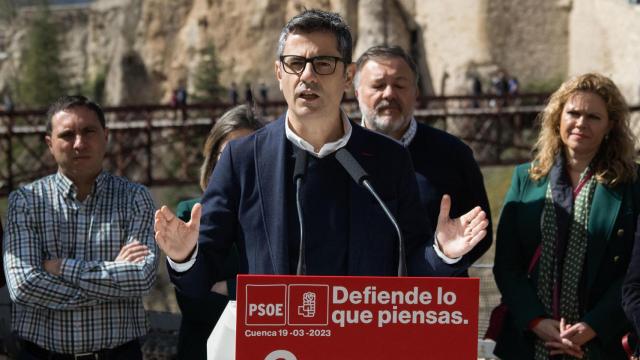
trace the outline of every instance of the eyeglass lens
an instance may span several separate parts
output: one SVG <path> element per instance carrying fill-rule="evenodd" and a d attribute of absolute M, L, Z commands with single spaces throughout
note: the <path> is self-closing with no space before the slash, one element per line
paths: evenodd
<path fill-rule="evenodd" d="M 320 56 L 308 58 L 292 55 L 282 56 L 283 67 L 288 73 L 295 74 L 299 74 L 303 72 L 308 62 L 311 62 L 314 72 L 320 75 L 325 75 L 332 74 L 335 70 L 337 62 L 340 58 L 329 56 Z"/>

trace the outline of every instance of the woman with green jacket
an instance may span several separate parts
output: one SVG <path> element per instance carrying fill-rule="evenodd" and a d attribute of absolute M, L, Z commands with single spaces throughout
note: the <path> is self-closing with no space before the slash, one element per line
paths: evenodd
<path fill-rule="evenodd" d="M 234 246 L 230 251 L 226 260 L 222 267 L 226 280 L 215 283 L 207 297 L 196 299 L 187 296 L 176 289 L 176 297 L 182 316 L 178 340 L 178 360 L 206 360 L 206 342 L 226 306 L 229 299 L 235 299 L 236 276 L 238 272 L 238 253 Z M 204 161 L 200 173 L 200 185 L 203 190 L 207 187 L 211 174 L 219 158 L 227 143 L 234 139 L 248 135 L 263 126 L 255 117 L 249 105 L 241 105 L 233 108 L 222 115 L 213 126 L 205 143 L 203 150 Z M 199 198 L 180 202 L 177 207 L 176 214 L 180 219 L 186 222 L 190 220 L 192 207 L 201 200 Z"/>
<path fill-rule="evenodd" d="M 626 359 L 620 340 L 630 327 L 621 307 L 621 286 L 630 258 L 638 214 L 640 186 L 637 180 L 633 135 L 629 127 L 629 111 L 623 96 L 611 80 L 599 74 L 586 74 L 568 80 L 553 94 L 541 116 L 541 131 L 534 149 L 534 161 L 517 167 L 503 207 L 497 231 L 494 275 L 508 312 L 503 329 L 497 341 L 495 352 L 501 359 Z"/>

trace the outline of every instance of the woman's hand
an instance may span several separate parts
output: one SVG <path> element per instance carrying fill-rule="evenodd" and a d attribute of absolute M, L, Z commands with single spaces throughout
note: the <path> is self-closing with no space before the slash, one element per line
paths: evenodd
<path fill-rule="evenodd" d="M 542 319 L 532 330 L 539 338 L 545 342 L 545 346 L 549 349 L 551 355 L 566 354 L 579 358 L 583 358 L 584 354 L 579 345 L 573 343 L 569 340 L 561 337 L 561 328 L 569 329 L 564 323 L 564 320 L 560 321 L 552 319 Z"/>
<path fill-rule="evenodd" d="M 536 325 L 532 330 L 540 339 L 546 342 L 554 341 L 557 342 L 561 342 L 562 340 L 560 333 L 560 322 L 556 320 L 552 319 L 544 319 L 539 321 Z"/>
<path fill-rule="evenodd" d="M 580 346 L 584 345 L 586 343 L 592 339 L 597 335 L 595 331 L 586 323 L 580 322 L 570 326 L 567 325 L 567 328 L 561 332 L 560 336 L 565 339 L 567 339 L 576 344 Z"/>

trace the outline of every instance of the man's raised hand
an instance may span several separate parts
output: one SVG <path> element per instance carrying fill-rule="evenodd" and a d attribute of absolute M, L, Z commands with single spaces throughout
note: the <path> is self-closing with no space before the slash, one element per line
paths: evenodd
<path fill-rule="evenodd" d="M 198 238 L 200 219 L 202 206 L 198 203 L 192 208 L 190 221 L 186 223 L 178 218 L 165 206 L 156 211 L 154 226 L 156 243 L 172 260 L 178 263 L 185 262 L 192 254 L 196 246 Z"/>
<path fill-rule="evenodd" d="M 444 255 L 450 258 L 456 258 L 464 255 L 470 251 L 473 247 L 485 237 L 487 233 L 486 228 L 489 222 L 486 218 L 486 213 L 478 206 L 456 219 L 451 219 L 449 216 L 451 205 L 451 199 L 449 195 L 444 195 L 441 202 L 441 206 L 436 229 L 436 240 Z"/>

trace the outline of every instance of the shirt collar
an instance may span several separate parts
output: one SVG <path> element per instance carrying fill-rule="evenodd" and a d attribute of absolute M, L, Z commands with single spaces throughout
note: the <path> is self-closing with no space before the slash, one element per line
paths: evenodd
<path fill-rule="evenodd" d="M 403 146 L 408 147 L 415 136 L 417 131 L 417 123 L 414 117 L 412 117 L 409 126 L 405 132 L 399 140 L 398 140 Z"/>
<path fill-rule="evenodd" d="M 345 146 L 349 140 L 352 132 L 352 126 L 346 114 L 340 109 L 340 116 L 343 124 L 344 134 L 341 138 L 333 142 L 325 143 L 317 153 L 311 144 L 293 132 L 293 131 L 290 127 L 288 117 L 288 110 L 285 116 L 285 132 L 286 138 L 296 146 L 306 151 L 319 158 L 322 158 L 332 153 Z"/>
<path fill-rule="evenodd" d="M 58 171 L 56 174 L 55 179 L 55 183 L 59 191 L 67 197 L 73 194 L 75 194 L 75 190 L 76 188 L 72 181 L 63 174 L 62 172 Z"/>
<path fill-rule="evenodd" d="M 55 178 L 55 183 L 59 191 L 67 197 L 76 198 L 77 192 L 77 188 L 71 179 L 65 176 L 62 172 L 58 171 Z M 95 179 L 93 188 L 90 194 L 95 194 L 98 190 L 102 188 L 102 184 L 106 181 L 107 173 L 106 171 L 102 170 L 99 175 Z"/>

